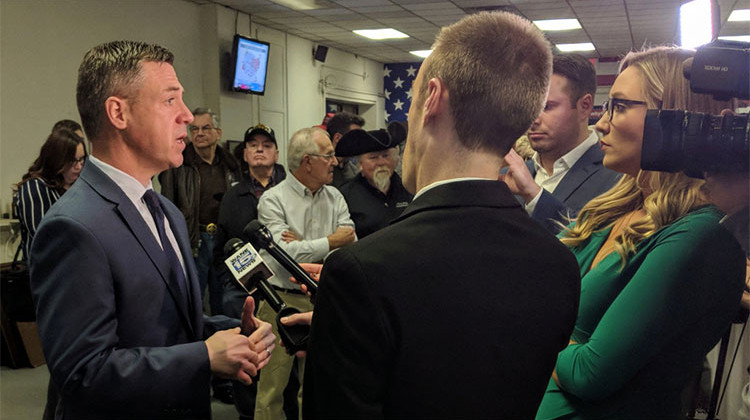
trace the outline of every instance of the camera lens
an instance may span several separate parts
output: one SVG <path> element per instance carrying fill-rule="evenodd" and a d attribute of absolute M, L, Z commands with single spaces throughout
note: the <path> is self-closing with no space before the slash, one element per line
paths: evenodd
<path fill-rule="evenodd" d="M 750 126 L 747 114 L 718 116 L 702 113 L 693 113 L 680 110 L 648 110 L 644 125 L 644 132 L 641 167 L 645 170 L 671 172 L 684 171 L 688 176 L 701 178 L 703 172 L 730 172 L 747 171 L 750 161 L 749 135 Z"/>

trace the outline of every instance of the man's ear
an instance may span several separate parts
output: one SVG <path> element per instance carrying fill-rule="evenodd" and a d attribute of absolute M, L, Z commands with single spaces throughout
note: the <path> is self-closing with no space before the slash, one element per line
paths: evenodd
<path fill-rule="evenodd" d="M 332 138 L 332 142 L 335 148 L 340 139 L 344 136 L 343 135 L 342 133 L 334 133 L 333 137 Z"/>
<path fill-rule="evenodd" d="M 594 102 L 593 96 L 589 93 L 587 93 L 580 98 L 579 98 L 576 105 L 578 109 L 586 114 L 587 119 L 593 109 L 593 100 Z"/>
<path fill-rule="evenodd" d="M 427 95 L 423 107 L 424 122 L 428 123 L 444 110 L 447 105 L 448 93 L 444 82 L 438 78 L 433 78 L 428 81 L 428 86 L 426 94 Z"/>
<path fill-rule="evenodd" d="M 222 129 L 220 128 L 216 128 L 217 133 L 219 137 L 220 139 L 222 135 Z"/>
<path fill-rule="evenodd" d="M 303 158 L 302 164 L 305 165 L 305 169 L 308 173 L 311 172 L 312 168 L 311 161 L 312 163 L 312 159 L 310 155 L 305 155 Z"/>
<path fill-rule="evenodd" d="M 105 110 L 107 117 L 114 128 L 118 130 L 123 130 L 127 127 L 129 110 L 129 106 L 126 100 L 114 96 L 110 96 L 105 101 Z"/>

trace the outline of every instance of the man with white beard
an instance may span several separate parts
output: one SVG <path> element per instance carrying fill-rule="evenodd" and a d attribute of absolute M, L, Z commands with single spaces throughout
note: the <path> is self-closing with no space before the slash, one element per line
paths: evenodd
<path fill-rule="evenodd" d="M 387 131 L 383 129 L 371 131 L 356 129 L 348 132 L 340 140 L 336 147 L 336 156 L 347 157 L 358 156 L 360 174 L 340 187 L 349 208 L 351 217 L 355 224 L 356 234 L 360 239 L 388 225 L 390 221 L 399 216 L 414 196 L 407 192 L 403 186 L 400 176 L 395 172 L 399 159 L 398 144 L 393 141 Z"/>

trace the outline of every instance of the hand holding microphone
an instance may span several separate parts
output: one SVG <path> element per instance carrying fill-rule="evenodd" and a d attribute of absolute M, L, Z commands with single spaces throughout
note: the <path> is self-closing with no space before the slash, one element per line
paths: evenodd
<path fill-rule="evenodd" d="M 306 348 L 307 341 L 309 334 L 309 325 L 283 325 L 279 319 L 301 312 L 296 308 L 288 307 L 267 281 L 273 274 L 252 245 L 248 244 L 237 238 L 231 238 L 225 246 L 224 250 L 226 257 L 225 264 L 239 286 L 249 294 L 259 290 L 263 297 L 277 314 L 277 327 L 286 351 L 291 354 Z M 249 327 L 243 324 L 243 334 L 249 334 Z"/>
<path fill-rule="evenodd" d="M 320 277 L 323 265 L 318 263 L 299 263 L 300 267 L 309 275 L 311 279 L 318 283 L 320 282 Z M 300 289 L 309 296 L 312 297 L 312 296 L 306 285 L 297 281 L 295 277 L 290 277 L 290 281 L 296 284 L 300 284 Z"/>
<path fill-rule="evenodd" d="M 299 284 L 305 285 L 307 289 L 307 293 L 313 297 L 317 291 L 318 286 L 298 263 L 273 241 L 273 238 L 269 230 L 257 220 L 253 220 L 247 224 L 243 230 L 243 234 L 254 247 L 265 250 L 283 267 L 290 272 Z"/>

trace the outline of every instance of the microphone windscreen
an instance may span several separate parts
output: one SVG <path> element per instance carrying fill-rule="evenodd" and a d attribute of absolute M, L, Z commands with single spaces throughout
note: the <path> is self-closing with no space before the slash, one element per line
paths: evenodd
<path fill-rule="evenodd" d="M 236 238 L 230 238 L 226 243 L 223 248 L 225 256 L 229 256 L 235 252 L 242 246 L 244 242 L 240 239 Z"/>
<path fill-rule="evenodd" d="M 243 230 L 243 236 L 250 242 L 255 246 L 261 248 L 264 241 L 260 240 L 259 235 L 259 231 L 265 227 L 256 218 L 247 224 Z"/>

